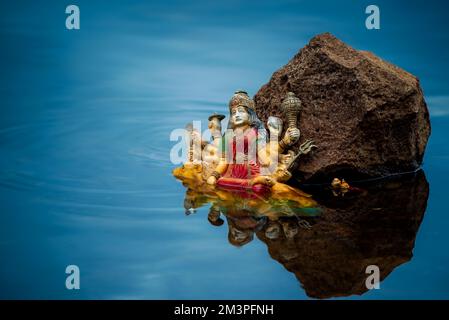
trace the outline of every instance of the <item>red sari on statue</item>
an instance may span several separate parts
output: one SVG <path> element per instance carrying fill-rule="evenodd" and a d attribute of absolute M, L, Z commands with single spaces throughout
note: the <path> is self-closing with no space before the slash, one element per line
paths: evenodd
<path fill-rule="evenodd" d="M 258 138 L 257 129 L 252 128 L 243 134 L 243 138 L 239 138 L 243 141 L 237 141 L 237 138 L 234 136 L 230 143 L 227 144 L 227 148 L 225 151 L 225 156 L 229 164 L 226 172 L 217 182 L 217 186 L 223 189 L 235 192 L 243 196 L 253 196 L 254 194 L 260 196 L 266 195 L 271 190 L 268 186 L 261 184 L 251 184 L 251 179 L 260 175 L 260 164 L 258 160 L 257 149 Z"/>

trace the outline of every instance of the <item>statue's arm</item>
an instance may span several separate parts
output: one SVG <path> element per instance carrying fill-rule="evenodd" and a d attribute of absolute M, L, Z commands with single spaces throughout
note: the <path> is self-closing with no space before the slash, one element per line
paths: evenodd
<path fill-rule="evenodd" d="M 270 141 L 264 146 L 259 148 L 258 151 L 258 157 L 260 165 L 265 166 L 263 167 L 268 167 L 270 166 L 272 162 L 272 158 L 280 152 L 279 147 L 279 143 L 274 141 Z"/>
<path fill-rule="evenodd" d="M 283 152 L 288 150 L 291 146 L 298 142 L 300 136 L 300 132 L 299 129 L 295 128 L 288 128 L 285 133 L 284 136 L 279 143 L 279 153 L 283 153 Z"/>
<path fill-rule="evenodd" d="M 228 165 L 225 159 L 222 158 L 212 173 L 211 176 L 208 177 L 207 182 L 207 183 L 211 185 L 215 185 L 217 181 L 226 171 L 228 167 Z"/>
<path fill-rule="evenodd" d="M 226 171 L 228 167 L 228 164 L 227 164 L 225 159 L 221 159 L 214 171 L 218 172 L 221 175 L 223 175 Z"/>
<path fill-rule="evenodd" d="M 218 173 L 220 176 L 224 174 L 226 171 L 228 167 L 228 164 L 226 156 L 227 154 L 226 147 L 225 149 L 226 144 L 226 140 L 225 138 L 221 138 L 219 141 L 218 146 L 220 160 L 214 171 Z"/>

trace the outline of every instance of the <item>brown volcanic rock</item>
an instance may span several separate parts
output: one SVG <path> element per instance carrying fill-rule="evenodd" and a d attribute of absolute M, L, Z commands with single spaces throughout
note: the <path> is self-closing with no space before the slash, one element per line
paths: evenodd
<path fill-rule="evenodd" d="M 282 116 L 279 107 L 289 90 L 302 100 L 302 109 L 300 116 L 301 141 L 312 138 L 319 147 L 313 153 L 301 159 L 296 178 L 322 180 L 329 175 L 339 174 L 362 176 L 383 176 L 391 173 L 414 170 L 421 164 L 430 131 L 429 113 L 417 77 L 365 51 L 358 51 L 350 47 L 330 34 L 326 33 L 316 36 L 286 65 L 274 73 L 270 81 L 261 88 L 254 97 L 258 114 L 265 122 L 270 115 Z"/>

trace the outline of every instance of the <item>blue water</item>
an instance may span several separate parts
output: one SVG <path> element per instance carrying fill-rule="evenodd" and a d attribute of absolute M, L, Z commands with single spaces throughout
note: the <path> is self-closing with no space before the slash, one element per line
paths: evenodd
<path fill-rule="evenodd" d="M 449 40 L 446 2 L 376 1 L 381 9 L 381 31 L 367 31 L 364 26 L 366 1 L 313 1 L 260 1 L 256 3 L 231 1 L 163 1 L 148 3 L 141 1 L 76 1 L 81 11 L 81 30 L 65 30 L 65 4 L 51 1 L 9 1 L 0 3 L 0 72 L 0 298 L 125 299 L 231 298 L 298 299 L 308 298 L 295 276 L 269 255 L 266 244 L 257 238 L 240 249 L 227 243 L 227 226 L 215 227 L 207 223 L 207 206 L 188 216 L 184 214 L 184 187 L 171 176 L 170 148 L 176 143 L 169 140 L 170 132 L 192 120 L 206 120 L 211 111 L 226 112 L 226 103 L 234 90 L 245 87 L 252 95 L 314 35 L 328 30 L 355 48 L 371 51 L 419 76 L 431 113 L 432 135 L 427 147 L 424 170 L 431 189 L 424 218 L 418 229 L 411 260 L 395 268 L 381 284 L 381 288 L 350 299 L 449 299 L 449 225 L 447 195 L 449 176 L 449 147 L 446 141 L 449 125 Z M 77 264 L 81 272 L 81 290 L 65 289 L 65 266 Z"/>

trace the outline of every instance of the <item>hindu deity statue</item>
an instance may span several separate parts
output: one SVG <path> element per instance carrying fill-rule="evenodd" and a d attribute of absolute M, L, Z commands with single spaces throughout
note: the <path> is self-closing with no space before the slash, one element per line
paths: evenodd
<path fill-rule="evenodd" d="M 263 171 L 269 167 L 271 163 L 270 150 L 278 153 L 282 149 L 295 143 L 299 138 L 299 130 L 296 128 L 288 128 L 284 137 L 279 145 L 274 149 L 270 142 L 267 145 L 267 131 L 263 123 L 256 115 L 254 102 L 245 91 L 237 91 L 232 97 L 229 103 L 230 121 L 229 119 L 228 130 L 223 139 L 224 149 L 221 160 L 206 182 L 210 185 L 214 185 L 226 189 L 243 190 L 247 189 L 257 193 L 262 193 L 267 192 L 272 185 L 276 182 L 270 175 L 270 170 Z M 271 128 L 281 129 L 279 126 L 271 125 Z"/>
<path fill-rule="evenodd" d="M 222 133 L 221 122 L 226 116 L 215 113 L 210 116 L 208 125 L 212 138 L 210 142 L 202 141 L 200 133 L 189 126 L 187 132 L 188 149 L 189 159 L 184 165 L 173 170 L 173 174 L 192 190 L 198 193 L 205 194 L 211 199 L 217 199 L 229 203 L 235 202 L 235 196 L 239 197 L 256 199 L 252 206 L 257 207 L 259 211 L 269 211 L 274 202 L 290 200 L 302 207 L 312 207 L 317 204 L 307 194 L 284 183 L 292 177 L 292 172 L 299 156 L 309 153 L 315 146 L 311 140 L 307 140 L 300 145 L 296 152 L 290 149 L 299 141 L 300 133 L 297 123 L 297 117 L 300 110 L 300 100 L 292 93 L 288 93 L 280 106 L 286 120 L 287 128 L 283 129 L 283 121 L 277 117 L 269 117 L 266 126 L 257 116 L 254 102 L 245 91 L 239 90 L 234 93 L 229 102 L 229 110 L 230 116 L 226 133 Z M 267 197 L 274 201 L 269 203 L 265 201 Z"/>

